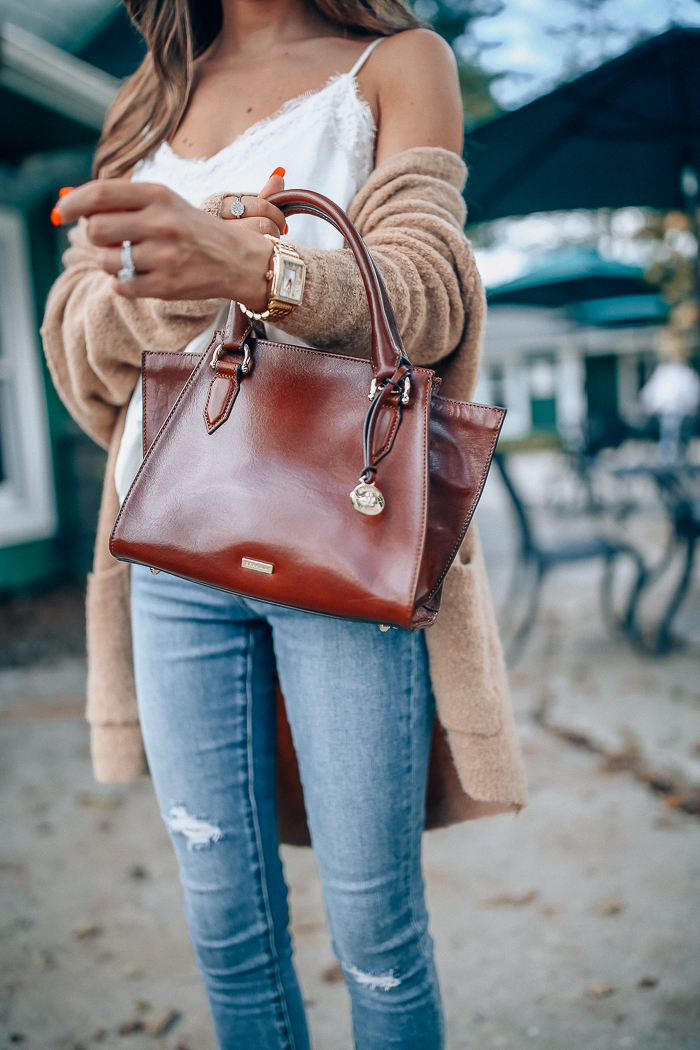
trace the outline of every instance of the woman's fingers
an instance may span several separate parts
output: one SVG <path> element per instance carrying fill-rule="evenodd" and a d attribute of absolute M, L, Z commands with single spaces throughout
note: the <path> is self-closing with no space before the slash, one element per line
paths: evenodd
<path fill-rule="evenodd" d="M 278 239 L 284 233 L 284 226 L 279 226 L 278 222 L 268 218 L 261 217 L 259 218 L 240 219 L 241 225 L 245 224 L 249 230 L 266 235 L 270 235 Z M 284 217 L 280 221 L 285 222 Z"/>
<path fill-rule="evenodd" d="M 94 246 L 101 248 L 119 245 L 126 239 L 136 243 L 151 238 L 168 236 L 165 227 L 165 217 L 150 216 L 145 209 L 134 212 L 118 212 L 94 214 L 87 219 L 87 235 Z"/>
<path fill-rule="evenodd" d="M 232 203 L 237 199 L 233 196 L 225 197 L 221 209 L 221 217 L 227 220 L 243 222 L 255 219 L 259 222 L 251 227 L 258 232 L 271 234 L 275 236 L 281 236 L 286 223 L 283 213 L 277 208 L 270 204 L 261 196 L 254 196 L 242 195 L 241 200 L 245 208 L 243 216 L 238 218 L 232 215 L 230 209 Z M 266 220 L 262 224 L 259 220 Z"/>
<path fill-rule="evenodd" d="M 260 192 L 259 196 L 266 199 L 275 194 L 284 190 L 284 176 L 285 172 L 283 168 L 278 168 L 270 177 L 264 187 Z"/>
<path fill-rule="evenodd" d="M 83 216 L 89 216 L 99 213 L 140 210 L 155 202 L 164 204 L 178 197 L 165 187 L 157 184 L 134 183 L 121 179 L 112 180 L 95 180 L 85 184 L 59 200 L 56 209 L 64 224 L 71 223 Z"/>
<path fill-rule="evenodd" d="M 122 267 L 121 258 L 121 248 L 105 248 L 97 253 L 96 260 L 98 266 L 107 273 L 112 275 L 116 275 Z M 138 273 L 139 267 L 139 245 L 132 244 L 131 251 L 131 259 Z"/>

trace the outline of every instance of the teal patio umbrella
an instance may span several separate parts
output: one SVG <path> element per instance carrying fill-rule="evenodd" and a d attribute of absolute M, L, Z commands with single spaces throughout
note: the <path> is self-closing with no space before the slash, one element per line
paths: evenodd
<path fill-rule="evenodd" d="M 464 155 L 471 170 L 466 193 L 471 223 L 544 211 L 645 206 L 660 209 L 685 209 L 697 203 L 700 162 L 700 29 L 677 27 L 646 41 L 600 67 L 514 111 L 502 115 L 472 131 L 468 136 Z"/>

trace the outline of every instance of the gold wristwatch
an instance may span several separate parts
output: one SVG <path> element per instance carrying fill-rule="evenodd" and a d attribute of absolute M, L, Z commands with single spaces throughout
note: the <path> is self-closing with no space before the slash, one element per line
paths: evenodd
<path fill-rule="evenodd" d="M 250 319 L 273 322 L 288 316 L 291 311 L 302 302 L 306 272 L 306 265 L 292 245 L 268 234 L 264 234 L 273 246 L 269 269 L 266 274 L 268 281 L 268 307 L 265 311 L 257 313 L 240 304 L 241 309 Z"/>

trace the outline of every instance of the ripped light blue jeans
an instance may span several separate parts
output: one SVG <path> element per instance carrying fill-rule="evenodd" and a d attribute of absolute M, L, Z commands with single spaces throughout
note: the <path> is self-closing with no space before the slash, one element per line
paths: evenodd
<path fill-rule="evenodd" d="M 309 1050 L 309 1040 L 303 1003 L 292 962 L 286 890 L 278 848 L 275 805 L 275 660 L 298 757 L 309 823 L 333 944 L 351 995 L 355 1045 L 360 1050 L 442 1050 L 444 1026 L 424 896 L 420 854 L 433 707 L 423 633 L 380 632 L 376 625 L 326 618 L 254 601 L 132 566 L 132 616 L 136 678 L 141 724 L 158 801 L 176 852 L 189 926 L 221 1050 Z"/>

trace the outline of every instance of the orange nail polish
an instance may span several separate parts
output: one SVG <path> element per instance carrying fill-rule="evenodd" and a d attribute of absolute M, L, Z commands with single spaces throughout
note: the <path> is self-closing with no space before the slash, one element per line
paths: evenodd
<path fill-rule="evenodd" d="M 277 167 L 272 173 L 270 177 L 277 175 L 284 177 L 285 173 L 286 173 L 284 168 L 282 167 Z"/>
<path fill-rule="evenodd" d="M 50 214 L 50 219 L 51 223 L 55 226 L 59 226 L 62 222 L 61 215 L 57 207 L 54 207 Z"/>
<path fill-rule="evenodd" d="M 74 191 L 75 187 L 62 187 L 59 191 L 59 199 L 65 196 Z"/>
<path fill-rule="evenodd" d="M 286 235 L 288 232 L 288 224 L 285 225 L 284 234 Z"/>

